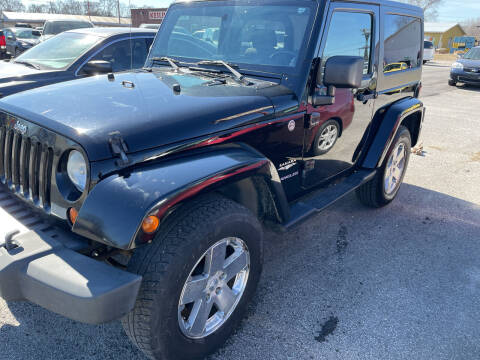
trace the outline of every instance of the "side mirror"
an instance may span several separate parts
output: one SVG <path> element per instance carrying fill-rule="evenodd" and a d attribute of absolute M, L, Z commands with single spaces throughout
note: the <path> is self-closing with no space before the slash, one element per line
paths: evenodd
<path fill-rule="evenodd" d="M 325 69 L 323 83 L 326 86 L 333 86 L 337 88 L 346 88 L 357 89 L 361 87 L 361 85 L 365 60 L 361 57 L 347 56 L 335 56 L 328 59 L 325 65 Z"/>
<path fill-rule="evenodd" d="M 325 68 L 322 75 L 322 69 L 320 66 L 317 75 L 317 84 L 322 84 L 327 87 L 327 95 L 313 95 L 311 101 L 313 106 L 330 105 L 335 103 L 335 88 L 346 88 L 357 89 L 361 87 L 365 60 L 361 57 L 347 56 L 333 56 L 328 59 L 325 64 Z"/>
<path fill-rule="evenodd" d="M 84 65 L 83 70 L 86 74 L 91 75 L 104 74 L 113 72 L 112 64 L 110 62 L 101 60 L 93 60 L 88 62 L 88 63 Z"/>

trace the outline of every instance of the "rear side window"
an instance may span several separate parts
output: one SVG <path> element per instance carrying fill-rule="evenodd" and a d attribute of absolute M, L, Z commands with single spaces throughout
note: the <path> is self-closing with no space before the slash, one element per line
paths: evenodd
<path fill-rule="evenodd" d="M 420 19 L 408 16 L 388 14 L 385 19 L 384 39 L 384 72 L 389 73 L 407 70 L 421 66 L 421 44 L 422 38 L 421 23 Z"/>

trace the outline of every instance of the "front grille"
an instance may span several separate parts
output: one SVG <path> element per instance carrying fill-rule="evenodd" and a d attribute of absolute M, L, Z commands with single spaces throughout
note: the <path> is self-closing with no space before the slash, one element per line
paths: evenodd
<path fill-rule="evenodd" d="M 465 72 L 474 73 L 480 74 L 480 68 L 464 68 L 464 70 Z"/>
<path fill-rule="evenodd" d="M 0 181 L 18 194 L 31 201 L 36 205 L 46 209 L 50 209 L 50 195 L 53 158 L 53 149 L 35 139 L 22 134 L 14 128 L 8 128 L 3 123 L 0 129 Z"/>
<path fill-rule="evenodd" d="M 476 78 L 472 77 L 465 77 L 459 76 L 458 79 L 459 82 L 467 82 L 480 83 L 480 77 Z"/>

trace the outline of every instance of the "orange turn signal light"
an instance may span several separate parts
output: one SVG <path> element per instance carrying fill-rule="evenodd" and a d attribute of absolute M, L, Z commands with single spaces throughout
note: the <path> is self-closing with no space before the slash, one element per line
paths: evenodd
<path fill-rule="evenodd" d="M 69 208 L 68 213 L 68 217 L 72 225 L 74 225 L 77 219 L 78 215 L 78 211 L 74 208 Z"/>
<path fill-rule="evenodd" d="M 153 215 L 150 215 L 145 218 L 142 223 L 142 229 L 145 233 L 150 234 L 151 234 L 157 230 L 159 226 L 160 220 L 159 222 L 159 218 Z"/>

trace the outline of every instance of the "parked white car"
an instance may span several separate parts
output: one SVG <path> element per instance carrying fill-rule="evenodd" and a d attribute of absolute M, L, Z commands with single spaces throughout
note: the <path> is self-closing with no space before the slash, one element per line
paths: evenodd
<path fill-rule="evenodd" d="M 423 63 L 423 64 L 434 59 L 434 56 L 435 50 L 433 42 L 425 40 L 424 43 Z"/>

